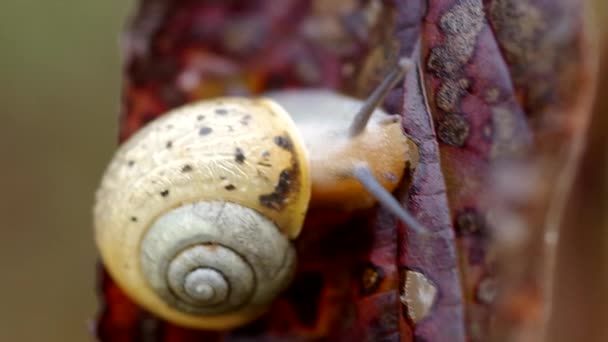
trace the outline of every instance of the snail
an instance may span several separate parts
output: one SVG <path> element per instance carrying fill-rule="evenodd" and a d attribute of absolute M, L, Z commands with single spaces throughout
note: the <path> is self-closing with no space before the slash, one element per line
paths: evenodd
<path fill-rule="evenodd" d="M 119 148 L 106 170 L 97 193 L 94 211 L 95 240 L 103 263 L 116 283 L 141 306 L 162 318 L 179 325 L 195 328 L 219 330 L 233 328 L 249 322 L 264 313 L 275 298 L 289 285 L 296 266 L 296 253 L 291 241 L 298 236 L 309 208 L 333 208 L 349 211 L 370 207 L 379 202 L 419 233 L 425 230 L 399 204 L 391 194 L 403 176 L 407 163 L 416 163 L 417 148 L 402 132 L 400 117 L 389 115 L 377 107 L 387 93 L 413 65 L 411 61 L 403 58 L 365 102 L 320 89 L 278 91 L 259 98 L 225 97 L 200 101 L 172 110 L 143 127 Z"/>

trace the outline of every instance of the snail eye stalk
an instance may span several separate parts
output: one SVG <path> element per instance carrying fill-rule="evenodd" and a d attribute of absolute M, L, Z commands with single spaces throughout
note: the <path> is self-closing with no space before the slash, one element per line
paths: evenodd
<path fill-rule="evenodd" d="M 355 117 L 349 128 L 349 133 L 351 137 L 359 135 L 365 128 L 370 118 L 375 110 L 383 100 L 391 89 L 404 77 L 404 75 L 414 67 L 414 63 L 408 58 L 401 58 L 397 65 L 384 79 L 380 84 L 365 101 L 363 105 Z"/>

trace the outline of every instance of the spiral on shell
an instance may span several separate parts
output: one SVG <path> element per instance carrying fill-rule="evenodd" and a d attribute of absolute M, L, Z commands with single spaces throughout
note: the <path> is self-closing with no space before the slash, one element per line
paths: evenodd
<path fill-rule="evenodd" d="M 246 306 L 250 310 L 266 306 L 286 285 L 291 277 L 295 262 L 295 252 L 289 241 L 270 221 L 253 210 L 231 203 L 217 202 L 201 202 L 180 207 L 162 216 L 152 225 L 142 241 L 141 250 L 141 260 L 143 271 L 148 281 L 157 293 L 164 298 L 166 302 L 182 311 L 197 314 L 224 314 Z"/>

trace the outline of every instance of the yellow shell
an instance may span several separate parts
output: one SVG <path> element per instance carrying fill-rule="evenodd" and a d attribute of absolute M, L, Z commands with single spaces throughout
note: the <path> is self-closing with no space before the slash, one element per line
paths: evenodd
<path fill-rule="evenodd" d="M 115 281 L 133 298 L 148 308 L 159 306 L 165 310 L 167 306 L 147 284 L 140 268 L 140 242 L 150 225 L 165 213 L 179 207 L 200 201 L 218 201 L 231 202 L 257 211 L 274 223 L 289 238 L 297 237 L 301 229 L 311 195 L 311 184 L 305 147 L 297 129 L 287 113 L 272 100 L 224 97 L 195 103 L 173 110 L 144 127 L 121 146 L 107 169 L 98 192 L 94 213 L 96 241 L 104 263 Z M 186 325 L 194 326 L 199 318 L 172 310 L 165 318 L 175 321 L 186 321 Z M 211 319 L 209 326 L 222 326 L 221 318 Z"/>

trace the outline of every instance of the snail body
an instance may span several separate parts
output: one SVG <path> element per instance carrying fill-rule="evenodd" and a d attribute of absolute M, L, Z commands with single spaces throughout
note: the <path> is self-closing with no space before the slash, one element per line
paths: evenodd
<path fill-rule="evenodd" d="M 106 170 L 96 197 L 94 216 L 96 242 L 103 262 L 112 277 L 129 296 L 145 308 L 163 318 L 183 326 L 205 329 L 229 329 L 246 323 L 261 315 L 290 282 L 296 266 L 296 252 L 290 241 L 298 236 L 309 207 L 354 210 L 373 206 L 378 200 L 406 221 L 410 218 L 390 195 L 402 177 L 407 162 L 416 162 L 416 148 L 402 133 L 399 118 L 360 101 L 325 90 L 274 92 L 263 98 L 226 97 L 201 101 L 172 110 L 144 127 L 120 147 Z M 395 81 L 393 77 L 382 89 L 382 96 Z M 348 125 L 364 115 L 363 125 Z M 362 106 L 368 108 L 364 114 L 355 112 Z"/>
<path fill-rule="evenodd" d="M 287 111 L 295 122 L 302 136 L 308 152 L 312 184 L 311 207 L 342 209 L 349 211 L 371 207 L 377 202 L 376 198 L 365 189 L 359 180 L 352 175 L 352 169 L 358 164 L 365 164 L 370 168 L 373 175 L 387 191 L 392 192 L 402 178 L 407 161 L 413 164 L 417 162 L 417 150 L 413 142 L 403 135 L 400 116 L 388 115 L 383 109 L 375 108 L 364 130 L 359 134 L 352 136 L 347 129 L 362 105 L 362 101 L 327 90 L 310 89 L 275 92 L 267 94 Z M 310 107 L 311 103 L 315 104 L 313 113 Z"/>

